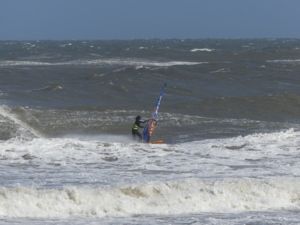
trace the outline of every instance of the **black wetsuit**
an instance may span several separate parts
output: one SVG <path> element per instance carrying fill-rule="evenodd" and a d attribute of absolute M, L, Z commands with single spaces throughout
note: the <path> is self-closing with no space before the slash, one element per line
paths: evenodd
<path fill-rule="evenodd" d="M 147 121 L 143 121 L 136 119 L 132 127 L 132 133 L 133 137 L 134 137 L 138 136 L 142 141 L 142 136 L 140 132 L 139 133 L 139 128 L 143 128 L 143 126 L 141 124 L 145 123 Z"/>

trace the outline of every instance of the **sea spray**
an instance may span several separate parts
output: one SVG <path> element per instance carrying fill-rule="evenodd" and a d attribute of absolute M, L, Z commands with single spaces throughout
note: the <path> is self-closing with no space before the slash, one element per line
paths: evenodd
<path fill-rule="evenodd" d="M 157 183 L 151 183 L 136 185 L 128 185 L 121 187 L 104 188 L 74 187 L 66 187 L 62 189 L 40 189 L 31 187 L 5 188 L 0 188 L 0 216 L 11 217 L 27 217 L 36 218 L 43 217 L 52 218 L 57 217 L 61 218 L 70 217 L 93 217 L 116 216 L 126 216 L 146 214 L 167 215 L 173 215 L 208 212 L 219 213 L 224 213 L 250 211 L 300 210 L 300 180 L 293 178 L 276 178 L 274 179 L 242 179 L 204 180 L 190 179 Z"/>

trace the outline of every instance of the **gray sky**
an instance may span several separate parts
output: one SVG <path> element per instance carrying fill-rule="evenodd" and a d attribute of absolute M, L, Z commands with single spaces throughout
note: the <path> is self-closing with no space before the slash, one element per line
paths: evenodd
<path fill-rule="evenodd" d="M 251 38 L 274 37 L 289 37 L 300 38 L 300 0 L 0 0 L 0 39 L 72 39 L 125 39 L 148 38 Z"/>

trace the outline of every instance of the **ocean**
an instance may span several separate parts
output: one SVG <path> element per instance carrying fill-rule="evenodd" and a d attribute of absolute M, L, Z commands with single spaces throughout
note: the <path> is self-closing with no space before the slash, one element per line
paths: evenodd
<path fill-rule="evenodd" d="M 0 224 L 177 224 L 245 224 L 249 225 L 268 224 L 300 224 L 300 39 L 231 39 L 171 40 L 150 39 L 146 40 L 52 41 L 0 41 Z M 133 139 L 131 135 L 131 127 L 137 114 L 144 119 L 150 118 L 163 83 L 167 83 L 159 114 L 159 123 L 151 140 L 164 140 L 164 144 L 146 144 Z"/>

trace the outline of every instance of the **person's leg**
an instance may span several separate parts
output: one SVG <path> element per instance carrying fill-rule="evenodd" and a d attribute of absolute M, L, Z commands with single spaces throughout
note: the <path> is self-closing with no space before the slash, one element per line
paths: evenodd
<path fill-rule="evenodd" d="M 141 133 L 137 131 L 136 135 L 138 136 L 141 141 L 142 139 L 142 137 Z"/>
<path fill-rule="evenodd" d="M 132 129 L 132 136 L 134 140 L 136 138 L 136 134 L 135 130 Z"/>

